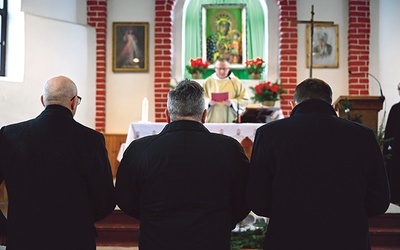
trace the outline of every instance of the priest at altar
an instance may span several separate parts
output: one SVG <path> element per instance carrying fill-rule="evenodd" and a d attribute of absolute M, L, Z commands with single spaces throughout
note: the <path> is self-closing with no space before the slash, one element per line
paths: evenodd
<path fill-rule="evenodd" d="M 215 71 L 211 76 L 207 78 L 204 84 L 206 103 L 208 107 L 208 112 L 206 120 L 207 123 L 230 123 L 236 121 L 238 116 L 245 108 L 249 101 L 249 97 L 244 86 L 240 81 L 230 70 L 230 66 L 228 61 L 224 59 L 218 59 L 215 63 L 214 69 Z"/>

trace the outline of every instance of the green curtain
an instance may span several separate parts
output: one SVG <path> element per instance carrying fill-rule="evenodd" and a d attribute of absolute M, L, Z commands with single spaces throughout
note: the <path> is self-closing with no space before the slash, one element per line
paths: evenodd
<path fill-rule="evenodd" d="M 264 12 L 259 0 L 190 0 L 187 6 L 186 13 L 184 17 L 184 39 L 185 49 L 183 57 L 184 61 L 183 66 L 184 73 L 184 78 L 190 78 L 190 76 L 184 68 L 188 63 L 191 57 L 192 58 L 200 57 L 202 53 L 201 43 L 202 39 L 201 6 L 204 4 L 246 4 L 247 32 L 247 39 L 246 43 L 247 47 L 247 60 L 256 57 L 260 57 L 264 58 L 266 54 L 265 27 Z"/>

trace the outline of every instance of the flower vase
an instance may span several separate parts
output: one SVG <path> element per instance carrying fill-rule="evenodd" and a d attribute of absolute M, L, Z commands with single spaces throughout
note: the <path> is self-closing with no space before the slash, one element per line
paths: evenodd
<path fill-rule="evenodd" d="M 268 101 L 263 101 L 262 104 L 264 106 L 273 107 L 275 105 L 275 101 L 267 100 Z"/>
<path fill-rule="evenodd" d="M 253 73 L 250 74 L 250 79 L 255 79 L 253 80 L 260 79 L 261 79 L 261 74 L 253 72 Z"/>
<path fill-rule="evenodd" d="M 194 72 L 193 74 L 192 72 L 192 79 L 202 79 L 202 73 L 198 72 Z"/>

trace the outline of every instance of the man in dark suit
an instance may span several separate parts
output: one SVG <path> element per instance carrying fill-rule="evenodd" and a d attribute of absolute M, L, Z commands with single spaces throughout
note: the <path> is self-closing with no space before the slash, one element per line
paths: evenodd
<path fill-rule="evenodd" d="M 251 158 L 248 192 L 248 203 L 253 213 L 270 218 L 265 240 L 264 249 L 282 249 L 286 250 L 297 249 L 318 250 L 349 249 L 353 250 L 370 249 L 368 226 L 367 218 L 384 213 L 388 209 L 390 198 L 387 179 L 381 152 L 372 130 L 362 125 L 337 117 L 332 105 L 332 90 L 328 84 L 318 79 L 307 79 L 296 87 L 294 95 L 295 106 L 289 118 L 264 125 L 257 130 Z"/>
<path fill-rule="evenodd" d="M 389 158 L 386 159 L 386 167 L 388 175 L 390 185 L 391 195 L 391 202 L 400 205 L 400 102 L 393 105 L 390 110 L 387 121 L 385 129 L 385 134 L 384 138 L 389 141 L 384 145 L 383 151 L 384 155 L 389 155 Z M 397 87 L 400 96 L 400 82 Z"/>
<path fill-rule="evenodd" d="M 116 190 L 117 205 L 126 213 L 140 220 L 140 234 L 139 245 L 140 249 L 190 250 L 219 249 L 229 250 L 231 230 L 249 213 L 245 200 L 245 189 L 248 173 L 248 161 L 240 144 L 232 138 L 227 136 L 209 132 L 203 125 L 206 114 L 203 88 L 196 82 L 188 80 L 184 80 L 169 92 L 166 115 L 169 123 L 160 134 L 141 138 L 132 142 L 125 152 L 117 173 Z"/>
<path fill-rule="evenodd" d="M 103 219 L 114 210 L 115 205 L 113 180 L 103 135 L 76 122 L 73 118 L 81 99 L 77 94 L 76 85 L 69 78 L 62 76 L 51 78 L 45 85 L 41 100 L 45 110 L 36 118 L 28 121 L 3 127 L 0 132 L 0 180 L 5 182 L 8 193 L 7 234 L 7 249 L 11 250 L 40 249 L 50 250 L 55 249 L 96 249 L 96 233 L 94 222 Z"/>

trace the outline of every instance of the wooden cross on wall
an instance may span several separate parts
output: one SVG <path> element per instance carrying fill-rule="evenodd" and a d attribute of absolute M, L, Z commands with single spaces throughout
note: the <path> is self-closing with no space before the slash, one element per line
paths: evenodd
<path fill-rule="evenodd" d="M 313 46 L 314 28 L 314 24 L 328 24 L 332 25 L 335 23 L 331 21 L 314 21 L 314 5 L 312 5 L 311 8 L 311 17 L 310 21 L 299 20 L 295 21 L 300 24 L 310 24 L 310 56 L 309 54 L 310 60 L 310 67 L 309 78 L 312 78 L 313 59 Z"/>

